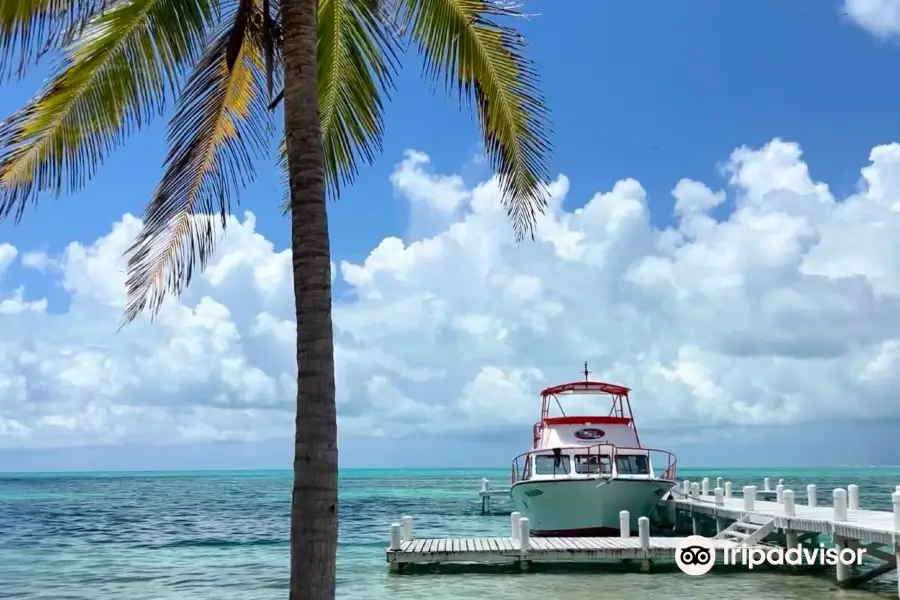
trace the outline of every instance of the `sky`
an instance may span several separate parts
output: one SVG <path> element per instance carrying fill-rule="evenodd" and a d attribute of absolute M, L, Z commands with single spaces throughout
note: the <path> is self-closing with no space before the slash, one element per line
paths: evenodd
<path fill-rule="evenodd" d="M 340 460 L 343 467 L 504 466 L 528 448 L 543 386 L 579 379 L 584 360 L 597 378 L 629 386 L 643 443 L 675 452 L 683 466 L 899 465 L 900 383 L 900 134 L 900 0 L 705 2 L 656 2 L 651 12 L 635 3 L 527 0 L 521 27 L 540 70 L 553 122 L 551 201 L 532 242 L 516 245 L 480 149 L 477 126 L 452 100 L 420 79 L 420 62 L 411 52 L 387 113 L 384 153 L 329 209 L 335 292 L 334 317 Z M 259 161 L 256 180 L 240 197 L 215 259 L 182 298 L 168 301 L 155 324 L 143 319 L 117 332 L 124 302 L 124 251 L 140 227 L 140 214 L 163 170 L 164 119 L 128 139 L 81 192 L 61 198 L 47 197 L 18 224 L 0 223 L 0 470 L 287 468 L 291 465 L 295 369 L 287 219 L 278 210 L 282 192 L 273 162 Z M 0 116 L 8 116 L 37 91 L 46 72 L 37 72 L 0 93 Z"/>

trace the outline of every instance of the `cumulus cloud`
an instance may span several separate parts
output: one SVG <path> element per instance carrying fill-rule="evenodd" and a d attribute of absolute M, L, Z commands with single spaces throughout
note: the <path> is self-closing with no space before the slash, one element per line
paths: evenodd
<path fill-rule="evenodd" d="M 453 214 L 437 233 L 412 239 L 386 238 L 357 264 L 336 257 L 335 276 L 351 289 L 334 307 L 339 416 L 342 435 L 482 434 L 501 429 L 525 431 L 536 416 L 536 393 L 546 385 L 576 378 L 582 361 L 589 360 L 595 377 L 631 386 L 641 424 L 787 424 L 831 417 L 871 418 L 900 415 L 894 396 L 900 377 L 900 258 L 895 247 L 900 227 L 900 144 L 874 147 L 854 195 L 837 198 L 825 183 L 812 180 L 799 145 L 777 139 L 760 148 L 737 148 L 726 161 L 719 186 L 684 179 L 672 183 L 671 198 L 656 198 L 653 207 L 668 213 L 668 227 L 651 226 L 648 195 L 639 182 L 628 178 L 589 198 L 569 198 L 569 180 L 562 174 L 550 183 L 551 201 L 533 242 L 516 246 L 493 179 L 471 187 L 456 175 L 435 173 L 425 153 L 408 151 L 390 179 L 399 198 Z M 0 447 L 40 447 L 127 442 L 250 441 L 289 436 L 295 386 L 289 255 L 258 234 L 252 213 L 232 218 L 218 256 L 183 299 L 168 304 L 155 325 L 140 321 L 115 334 L 124 301 L 122 253 L 141 226 L 137 218 L 126 214 L 105 236 L 87 245 L 72 243 L 58 257 L 0 243 Z M 65 312 L 48 312 L 47 304 L 8 275 L 13 263 L 36 277 L 53 278 L 69 296 Z"/>
<path fill-rule="evenodd" d="M 900 33 L 900 0 L 844 0 L 844 10 L 846 15 L 858 25 L 878 37 L 886 38 Z"/>

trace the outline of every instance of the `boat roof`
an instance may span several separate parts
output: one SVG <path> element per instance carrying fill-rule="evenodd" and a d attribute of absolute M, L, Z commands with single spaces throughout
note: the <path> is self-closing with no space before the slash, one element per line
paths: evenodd
<path fill-rule="evenodd" d="M 596 381 L 581 381 L 562 384 L 545 388 L 541 393 L 541 397 L 564 394 L 603 394 L 617 396 L 627 396 L 630 390 L 629 388 L 619 385 Z"/>

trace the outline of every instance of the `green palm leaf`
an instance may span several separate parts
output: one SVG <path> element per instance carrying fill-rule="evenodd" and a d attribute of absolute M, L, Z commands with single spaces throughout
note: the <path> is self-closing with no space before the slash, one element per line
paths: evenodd
<path fill-rule="evenodd" d="M 538 77 L 532 62 L 523 55 L 524 39 L 515 29 L 499 24 L 492 19 L 522 16 L 518 12 L 496 0 L 403 0 L 399 12 L 412 40 L 418 45 L 425 59 L 425 75 L 430 78 L 442 78 L 447 88 L 474 102 L 477 109 L 488 159 L 499 178 L 505 207 L 519 240 L 532 233 L 537 214 L 546 207 L 547 191 L 544 183 L 549 179 L 550 132 L 547 107 L 538 89 Z"/>
<path fill-rule="evenodd" d="M 67 49 L 66 57 L 58 73 L 38 96 L 0 125 L 0 219 L 14 213 L 18 220 L 27 204 L 41 192 L 51 190 L 57 194 L 76 191 L 93 175 L 101 162 L 123 138 L 162 110 L 169 90 L 174 88 L 184 67 L 195 59 L 216 5 L 214 0 L 120 0 L 92 21 Z"/>
<path fill-rule="evenodd" d="M 0 4 L 0 80 L 6 80 L 11 74 L 23 75 L 27 66 L 34 63 L 43 55 L 69 42 L 91 18 L 98 14 L 107 5 L 107 0 L 3 0 Z"/>
<path fill-rule="evenodd" d="M 371 0 L 319 0 L 317 27 L 317 70 L 320 118 L 327 184 L 330 192 L 337 196 L 341 186 L 351 184 L 357 173 L 360 158 L 371 164 L 380 153 L 384 129 L 383 119 L 384 101 L 393 88 L 393 78 L 398 66 L 396 54 L 397 41 L 391 29 L 386 27 L 381 15 Z"/>
<path fill-rule="evenodd" d="M 230 211 L 230 202 L 254 175 L 252 159 L 265 153 L 272 124 L 267 110 L 265 65 L 260 32 L 253 29 L 260 22 L 256 5 L 249 0 L 242 0 L 233 25 L 216 37 L 188 79 L 169 126 L 168 136 L 170 148 L 163 177 L 145 211 L 143 228 L 128 253 L 127 303 L 125 322 L 131 321 L 145 308 L 155 314 L 168 293 L 180 294 L 197 266 L 203 268 L 216 245 L 218 230 L 210 215 L 218 212 L 223 224 Z"/>

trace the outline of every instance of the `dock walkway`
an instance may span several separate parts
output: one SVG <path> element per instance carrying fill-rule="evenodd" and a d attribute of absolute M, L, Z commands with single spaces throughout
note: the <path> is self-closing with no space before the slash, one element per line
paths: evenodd
<path fill-rule="evenodd" d="M 392 571 L 399 572 L 408 564 L 493 564 L 518 563 L 522 570 L 527 570 L 531 563 L 560 563 L 641 560 L 641 570 L 649 570 L 651 561 L 658 559 L 674 560 L 677 548 L 685 537 L 649 537 L 649 520 L 646 516 L 639 519 L 639 535 L 635 538 L 624 532 L 621 537 L 530 537 L 530 522 L 515 512 L 511 516 L 511 536 L 482 538 L 434 538 L 414 539 L 412 533 L 412 517 L 406 517 L 391 527 L 391 540 L 386 557 Z M 741 545 L 731 539 L 710 540 L 710 545 L 716 549 L 736 548 Z M 630 522 L 627 511 L 623 511 L 622 519 L 626 524 Z"/>
<path fill-rule="evenodd" d="M 684 481 L 665 495 L 654 515 L 663 531 L 705 536 L 714 549 L 757 548 L 772 549 L 774 545 L 797 549 L 801 544 L 816 547 L 822 534 L 830 536 L 833 546 L 843 556 L 844 550 L 864 551 L 869 560 L 860 568 L 838 562 L 835 566 L 837 583 L 847 588 L 895 570 L 900 562 L 900 484 L 891 495 L 892 511 L 871 510 L 860 507 L 859 487 L 853 484 L 829 491 L 829 498 L 820 499 L 816 485 L 806 485 L 806 498 L 800 498 L 780 480 L 773 490 L 770 479 L 765 478 L 763 489 L 750 485 L 734 490 L 731 482 L 719 477 L 712 481 L 705 477 L 699 482 Z M 639 537 L 630 537 L 627 511 L 622 511 L 622 532 L 620 538 L 530 538 L 530 521 L 512 512 L 510 537 L 412 539 L 412 517 L 406 517 L 391 526 L 391 539 L 386 558 L 393 571 L 401 572 L 404 565 L 416 563 L 519 563 L 523 571 L 533 562 L 596 562 L 638 559 L 642 570 L 649 570 L 654 559 L 674 559 L 683 537 L 650 537 L 650 520 L 645 515 L 639 518 Z M 486 479 L 481 482 L 480 494 L 484 512 L 490 512 L 490 498 L 509 494 L 509 488 L 492 489 Z"/>

